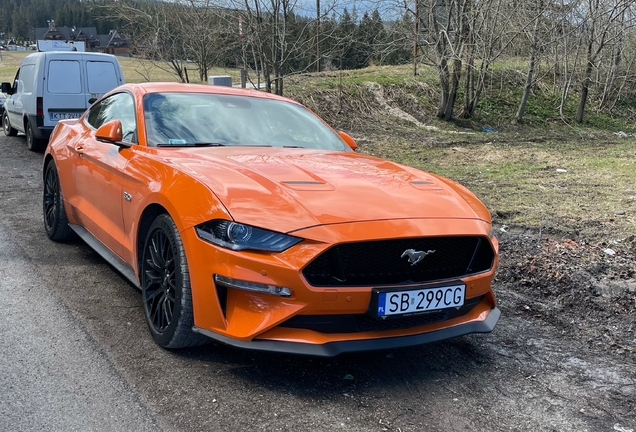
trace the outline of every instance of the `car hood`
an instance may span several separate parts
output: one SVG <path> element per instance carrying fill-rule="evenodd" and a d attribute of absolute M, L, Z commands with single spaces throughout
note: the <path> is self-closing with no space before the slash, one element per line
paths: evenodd
<path fill-rule="evenodd" d="M 424 218 L 473 219 L 491 220 L 489 214 L 483 205 L 463 187 L 440 177 L 385 160 L 350 152 L 332 152 L 320 150 L 263 148 L 198 148 L 173 151 L 166 160 L 206 184 L 224 205 L 236 221 L 286 233 L 317 225 L 367 221 Z"/>

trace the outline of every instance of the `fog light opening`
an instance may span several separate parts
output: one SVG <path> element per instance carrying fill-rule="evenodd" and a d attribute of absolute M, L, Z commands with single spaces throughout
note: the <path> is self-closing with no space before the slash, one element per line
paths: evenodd
<path fill-rule="evenodd" d="M 235 279 L 219 275 L 215 275 L 214 278 L 215 283 L 221 284 L 228 287 L 249 291 L 270 294 L 285 297 L 289 297 L 293 294 L 290 288 L 252 282 Z"/>

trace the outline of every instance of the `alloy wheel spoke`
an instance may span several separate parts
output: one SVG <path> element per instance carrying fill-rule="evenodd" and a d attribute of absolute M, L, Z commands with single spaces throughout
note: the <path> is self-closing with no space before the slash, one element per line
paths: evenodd
<path fill-rule="evenodd" d="M 156 297 L 160 298 L 166 295 L 166 292 L 165 287 L 160 286 L 159 288 L 151 292 L 151 294 L 146 296 L 146 300 L 144 301 L 150 305 L 154 302 Z"/>
<path fill-rule="evenodd" d="M 154 266 L 159 270 L 164 266 L 164 262 L 161 256 L 160 249 L 158 245 L 158 240 L 156 235 L 151 239 L 151 243 L 149 247 L 149 251 L 151 256 L 150 258 Z"/>

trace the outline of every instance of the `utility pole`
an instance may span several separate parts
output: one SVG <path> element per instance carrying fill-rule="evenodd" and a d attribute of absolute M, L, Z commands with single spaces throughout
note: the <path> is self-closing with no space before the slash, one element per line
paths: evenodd
<path fill-rule="evenodd" d="M 413 55 L 413 75 L 417 77 L 417 60 L 418 44 L 419 22 L 419 0 L 415 0 L 415 10 L 414 15 L 415 13 L 414 24 L 414 34 Z"/>
<path fill-rule="evenodd" d="M 316 62 L 317 64 L 316 69 L 317 73 L 321 71 L 320 37 L 320 10 L 320 0 L 316 0 Z"/>

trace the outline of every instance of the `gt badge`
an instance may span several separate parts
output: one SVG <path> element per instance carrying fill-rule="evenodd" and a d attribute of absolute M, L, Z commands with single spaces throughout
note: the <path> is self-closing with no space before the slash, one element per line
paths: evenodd
<path fill-rule="evenodd" d="M 125 193 L 124 191 L 123 196 L 125 200 L 130 202 L 131 200 L 132 202 L 132 195 L 126 192 Z"/>
<path fill-rule="evenodd" d="M 421 251 L 417 251 L 413 249 L 406 249 L 401 256 L 401 258 L 408 257 L 408 262 L 413 266 L 417 264 L 428 255 L 429 255 L 435 252 L 435 250 Z"/>

